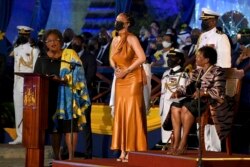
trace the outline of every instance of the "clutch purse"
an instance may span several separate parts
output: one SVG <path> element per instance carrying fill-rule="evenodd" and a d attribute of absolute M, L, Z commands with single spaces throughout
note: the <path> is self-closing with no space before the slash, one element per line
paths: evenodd
<path fill-rule="evenodd" d="M 171 110 L 167 115 L 162 125 L 162 128 L 167 131 L 171 131 L 173 129 L 172 125 L 171 116 Z"/>

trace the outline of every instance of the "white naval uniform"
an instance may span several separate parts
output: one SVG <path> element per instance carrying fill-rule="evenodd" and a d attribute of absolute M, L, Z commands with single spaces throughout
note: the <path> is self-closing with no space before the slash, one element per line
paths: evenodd
<path fill-rule="evenodd" d="M 216 28 L 214 28 L 206 32 L 202 33 L 198 41 L 198 49 L 202 47 L 207 45 L 209 46 L 213 46 L 214 48 L 217 52 L 217 61 L 216 65 L 217 65 L 224 68 L 230 68 L 231 66 L 231 48 L 230 43 L 228 37 L 224 34 L 218 33 Z M 221 142 L 216 131 L 215 126 L 216 125 L 209 125 L 209 124 L 205 126 L 205 134 L 204 132 L 205 140 L 205 146 L 207 151 L 215 151 L 220 152 L 221 150 Z"/>
<path fill-rule="evenodd" d="M 217 52 L 217 61 L 216 65 L 217 65 L 223 68 L 230 68 L 231 66 L 231 48 L 229 40 L 227 36 L 227 35 L 219 33 L 218 33 L 216 28 L 214 28 L 210 30 L 209 31 L 202 33 L 198 41 L 198 49 L 202 47 L 207 45 L 209 46 L 213 46 L 214 48 Z"/>
<path fill-rule="evenodd" d="M 173 92 L 175 92 L 177 88 L 182 87 L 186 87 L 187 82 L 188 78 L 188 74 L 185 72 L 178 72 L 174 74 L 171 75 L 170 72 L 171 69 L 167 69 L 163 74 L 161 81 L 161 92 L 160 103 L 159 107 L 160 111 L 159 111 L 161 119 L 161 125 L 163 124 L 169 112 L 172 102 L 177 102 L 181 99 L 170 99 L 171 96 Z M 168 131 L 164 130 L 161 126 L 161 137 L 162 143 L 167 143 L 168 139 L 170 138 L 171 132 L 172 131 Z M 175 71 L 179 70 L 181 68 L 180 66 L 176 66 L 171 70 Z M 170 83 L 178 83 L 174 85 L 173 85 Z M 168 86 L 168 87 L 165 86 L 167 82 Z M 179 79 L 179 83 L 178 82 Z"/>
<path fill-rule="evenodd" d="M 15 48 L 14 49 L 14 72 L 17 73 L 21 72 L 22 73 L 32 73 L 34 69 L 35 63 L 37 59 L 39 52 L 39 50 L 30 46 L 30 43 L 25 43 L 27 44 L 20 45 Z M 22 129 L 23 109 L 23 91 L 24 81 L 23 77 L 16 75 L 14 75 L 14 80 L 13 95 L 14 101 L 15 117 L 15 121 L 17 137 L 16 141 L 22 142 Z"/>

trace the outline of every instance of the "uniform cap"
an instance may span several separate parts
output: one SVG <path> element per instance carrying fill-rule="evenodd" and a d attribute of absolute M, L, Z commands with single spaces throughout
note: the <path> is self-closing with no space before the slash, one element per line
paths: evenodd
<path fill-rule="evenodd" d="M 170 48 L 169 54 L 168 52 L 167 57 L 176 57 L 180 59 L 182 63 L 181 62 L 182 66 L 185 60 L 184 55 L 184 54 L 181 50 L 172 48 L 171 50 Z"/>
<path fill-rule="evenodd" d="M 178 49 L 172 48 L 171 50 L 170 48 L 169 54 L 168 52 L 167 56 L 175 56 L 184 57 L 184 55 L 182 51 Z"/>
<path fill-rule="evenodd" d="M 190 33 L 184 30 L 181 30 L 177 36 L 179 37 L 177 38 L 180 38 L 182 42 L 185 42 L 187 37 L 190 37 L 191 36 Z"/>
<path fill-rule="evenodd" d="M 165 34 L 168 35 L 173 35 L 173 31 L 169 28 L 169 30 L 168 28 Z"/>
<path fill-rule="evenodd" d="M 202 20 L 214 18 L 218 18 L 220 15 L 220 14 L 216 12 L 211 10 L 211 9 L 206 8 L 202 8 L 202 12 L 200 18 L 200 20 Z"/>
<path fill-rule="evenodd" d="M 21 26 L 17 26 L 18 32 L 20 34 L 30 34 L 31 32 L 32 30 L 33 32 L 33 29 L 27 26 L 19 25 Z"/>

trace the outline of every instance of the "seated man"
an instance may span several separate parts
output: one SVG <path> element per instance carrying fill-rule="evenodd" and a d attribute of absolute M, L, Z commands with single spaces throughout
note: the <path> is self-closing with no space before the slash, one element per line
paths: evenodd
<path fill-rule="evenodd" d="M 163 125 L 166 118 L 169 112 L 171 104 L 174 102 L 177 102 L 181 99 L 170 99 L 171 96 L 173 92 L 175 92 L 178 88 L 182 87 L 185 88 L 188 77 L 188 74 L 183 70 L 184 58 L 184 54 L 177 49 L 173 50 L 170 50 L 168 54 L 167 55 L 167 62 L 169 69 L 167 69 L 164 73 L 162 77 L 161 84 L 162 82 L 161 91 L 160 104 L 160 108 L 161 124 Z M 171 132 L 167 131 L 162 128 L 161 127 L 161 131 L 162 139 L 161 140 L 163 144 L 168 142 L 169 137 L 170 139 Z"/>

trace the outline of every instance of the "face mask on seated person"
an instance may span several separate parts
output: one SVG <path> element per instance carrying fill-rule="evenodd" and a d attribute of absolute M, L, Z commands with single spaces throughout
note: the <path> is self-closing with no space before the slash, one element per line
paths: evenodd
<path fill-rule="evenodd" d="M 168 65 L 168 67 L 173 68 L 178 65 L 179 65 L 179 58 L 168 57 L 167 63 Z"/>
<path fill-rule="evenodd" d="M 159 44 L 156 44 L 157 50 L 162 50 L 163 49 L 163 45 L 161 43 L 157 43 Z"/>
<path fill-rule="evenodd" d="M 162 44 L 163 48 L 167 48 L 171 47 L 171 45 L 172 43 L 165 41 L 163 41 Z"/>

